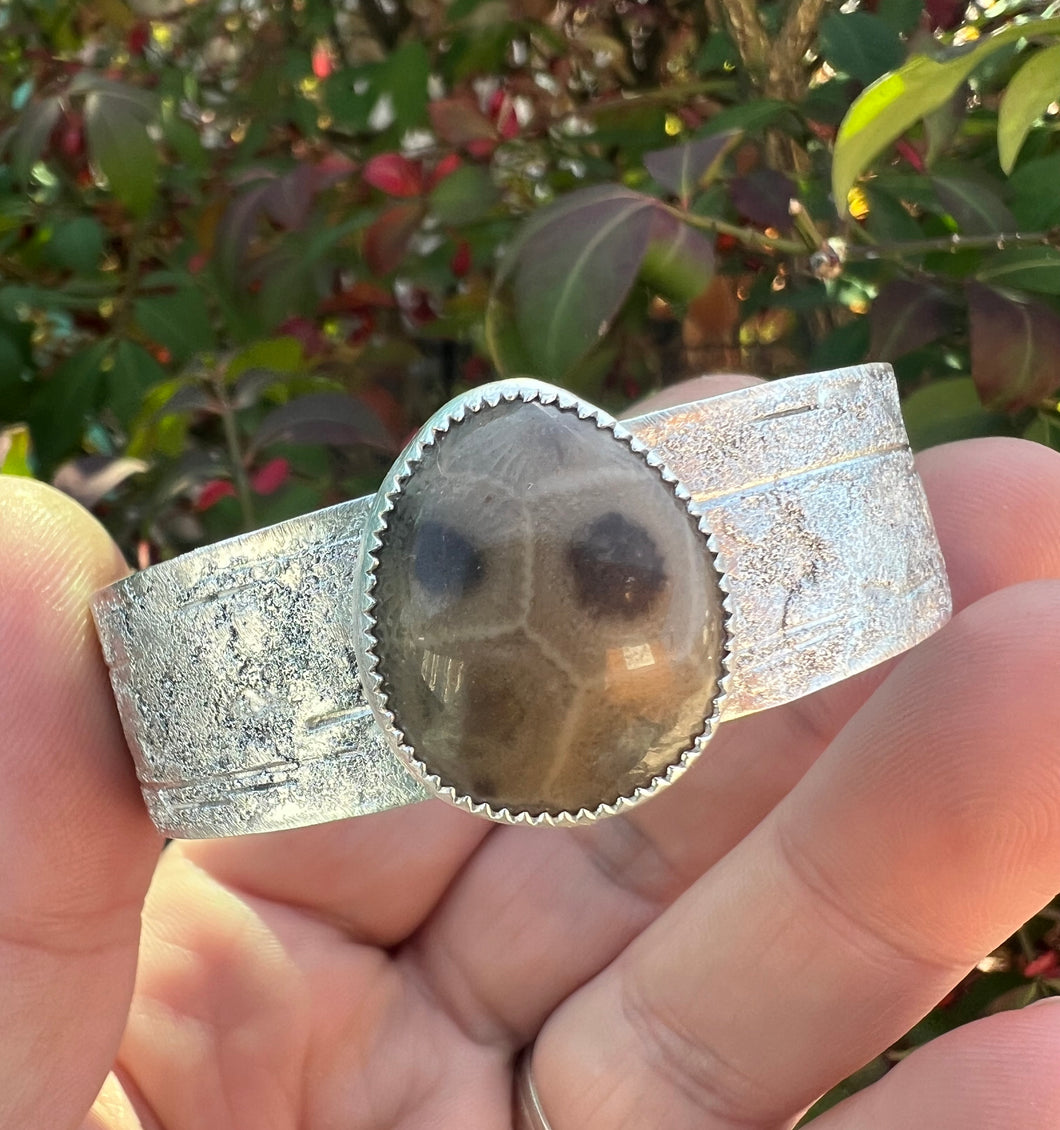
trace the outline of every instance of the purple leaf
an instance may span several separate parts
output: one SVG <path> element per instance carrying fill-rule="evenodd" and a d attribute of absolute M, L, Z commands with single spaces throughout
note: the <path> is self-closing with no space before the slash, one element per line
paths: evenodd
<path fill-rule="evenodd" d="M 708 174 L 713 172 L 735 142 L 741 135 L 741 131 L 732 130 L 719 133 L 700 140 L 681 145 L 646 153 L 643 159 L 645 167 L 658 183 L 668 189 L 686 205 Z"/>
<path fill-rule="evenodd" d="M 255 452 L 272 443 L 283 442 L 302 444 L 327 444 L 336 446 L 367 445 L 393 451 L 393 441 L 375 411 L 364 401 L 339 392 L 322 392 L 308 394 L 294 399 L 270 412 L 261 423 L 253 439 L 252 448 Z"/>
<path fill-rule="evenodd" d="M 992 186 L 966 177 L 936 176 L 930 179 L 940 201 L 956 222 L 961 231 L 968 234 L 991 234 L 1014 230 L 1018 225 L 1013 215 Z"/>
<path fill-rule="evenodd" d="M 617 185 L 600 185 L 570 193 L 532 219 L 498 271 L 498 284 L 511 280 L 515 325 L 537 376 L 561 379 L 606 334 L 638 275 L 648 244 L 654 214 L 661 208 L 657 200 Z"/>
<path fill-rule="evenodd" d="M 734 207 L 748 220 L 761 228 L 773 228 L 782 233 L 790 232 L 792 225 L 789 202 L 798 195 L 796 187 L 786 175 L 774 169 L 761 168 L 731 181 L 730 196 Z"/>
<path fill-rule="evenodd" d="M 985 406 L 1011 411 L 1032 406 L 1054 391 L 1060 383 L 1056 360 L 1060 353 L 1060 316 L 1042 301 L 1011 295 L 974 281 L 966 283 L 969 311 L 972 376 Z"/>
<path fill-rule="evenodd" d="M 218 224 L 216 239 L 216 261 L 223 277 L 233 286 L 240 278 L 240 271 L 249 246 L 255 234 L 265 206 L 264 201 L 272 187 L 273 179 L 263 174 L 263 178 L 252 183 L 235 199 L 228 206 Z"/>
<path fill-rule="evenodd" d="M 277 225 L 290 229 L 297 229 L 303 226 L 311 206 L 316 178 L 313 168 L 306 164 L 300 164 L 272 182 L 262 196 L 261 203 L 265 212 Z"/>
<path fill-rule="evenodd" d="M 951 329 L 953 318 L 953 306 L 945 291 L 924 281 L 907 279 L 895 279 L 884 286 L 873 304 L 869 315 L 871 331 L 869 359 L 891 361 L 913 351 L 946 334 Z"/>

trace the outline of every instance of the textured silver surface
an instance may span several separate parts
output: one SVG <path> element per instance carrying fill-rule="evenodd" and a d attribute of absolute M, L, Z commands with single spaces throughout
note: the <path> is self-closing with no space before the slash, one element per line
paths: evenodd
<path fill-rule="evenodd" d="M 951 602 L 941 552 L 904 430 L 894 377 L 889 365 L 867 365 L 768 383 L 626 421 L 626 427 L 657 452 L 687 488 L 711 535 L 729 594 L 731 650 L 723 719 L 779 705 L 855 674 L 904 651 L 936 631 L 950 616 Z"/>
<path fill-rule="evenodd" d="M 498 820 L 521 819 L 447 794 L 402 744 L 378 696 L 370 649 L 371 606 L 361 562 L 366 523 L 376 536 L 387 506 L 387 485 L 377 494 L 188 554 L 135 575 L 97 594 L 93 608 L 122 719 L 152 818 L 166 835 L 188 837 L 232 835 L 291 827 L 377 811 L 438 795 Z M 902 426 L 893 376 L 887 366 L 877 365 L 783 380 L 626 421 L 634 446 L 688 501 L 708 536 L 727 596 L 728 673 L 715 713 L 725 718 L 783 703 L 870 667 L 926 638 L 946 621 L 951 606 L 941 556 Z M 505 395 L 494 386 L 457 399 L 423 430 L 458 420 L 485 397 Z M 665 777 L 627 801 L 633 804 L 676 777 L 707 742 L 710 718 L 703 737 Z M 546 386 L 546 395 L 600 424 L 594 409 Z M 531 822 L 570 823 L 605 815 L 621 806 L 604 806 L 596 812 Z M 363 667 L 371 694 L 362 689 L 359 667 Z M 389 485 L 401 478 L 400 460 Z"/>
<path fill-rule="evenodd" d="M 358 551 L 370 499 L 360 499 L 190 553 L 128 578 L 96 594 L 94 612 L 122 719 L 151 817 L 166 835 L 190 838 L 232 835 L 299 826 L 396 807 L 428 796 L 392 754 L 374 721 L 357 676 L 350 627 L 356 623 Z"/>

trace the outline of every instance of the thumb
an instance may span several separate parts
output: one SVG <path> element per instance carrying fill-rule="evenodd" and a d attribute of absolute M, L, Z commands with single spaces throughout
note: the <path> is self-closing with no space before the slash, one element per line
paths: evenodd
<path fill-rule="evenodd" d="M 88 611 L 90 594 L 127 571 L 115 546 L 97 523 L 68 498 L 32 480 L 0 477 L 0 857 L 0 1127 L 79 1126 L 112 1064 L 128 1011 L 138 946 L 140 909 L 160 846 L 140 800 Z"/>

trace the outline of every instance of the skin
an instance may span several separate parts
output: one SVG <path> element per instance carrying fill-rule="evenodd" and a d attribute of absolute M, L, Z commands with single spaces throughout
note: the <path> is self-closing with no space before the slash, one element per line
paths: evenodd
<path fill-rule="evenodd" d="M 502 1130 L 509 1127 L 512 1060 L 536 1036 L 533 1072 L 554 1130 L 769 1130 L 790 1126 L 817 1095 L 900 1036 L 978 960 L 1060 890 L 1060 698 L 1055 689 L 1060 622 L 1060 456 L 1032 444 L 988 438 L 931 450 L 919 460 L 960 609 L 949 627 L 897 661 L 789 706 L 724 725 L 701 762 L 675 787 L 628 816 L 574 831 L 495 827 L 438 803 L 315 828 L 230 841 L 161 845 L 142 808 L 88 615 L 88 595 L 126 570 L 104 532 L 70 500 L 35 482 L 0 478 L 0 857 L 0 1127 L 99 1130 Z M 1060 1008 L 1049 1003 L 971 1024 L 913 1054 L 883 1079 L 818 1120 L 820 1130 L 967 1130 L 1060 1123 Z M 720 388 L 709 381 L 675 394 L 686 400 Z"/>

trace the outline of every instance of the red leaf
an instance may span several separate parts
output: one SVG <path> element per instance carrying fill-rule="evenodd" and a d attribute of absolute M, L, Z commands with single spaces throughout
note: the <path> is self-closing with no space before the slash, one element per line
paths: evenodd
<path fill-rule="evenodd" d="M 460 156 L 454 152 L 442 158 L 435 166 L 430 177 L 430 187 L 432 189 L 462 166 L 462 162 Z"/>
<path fill-rule="evenodd" d="M 313 48 L 311 56 L 311 65 L 314 76 L 319 79 L 327 79 L 333 72 L 333 59 L 327 44 L 319 41 Z"/>
<path fill-rule="evenodd" d="M 252 475 L 250 482 L 252 490 L 259 495 L 269 495 L 274 493 L 286 483 L 290 475 L 290 464 L 288 460 L 282 457 L 276 457 L 265 464 Z"/>
<path fill-rule="evenodd" d="M 519 124 L 513 100 L 505 91 L 498 89 L 492 95 L 489 102 L 489 112 L 501 136 L 506 139 L 510 139 L 519 133 Z"/>
<path fill-rule="evenodd" d="M 1050 950 L 1027 963 L 1024 969 L 1024 974 L 1029 978 L 1050 975 L 1060 970 L 1060 956 L 1054 950 Z"/>
<path fill-rule="evenodd" d="M 472 261 L 470 244 L 465 240 L 461 240 L 451 259 L 450 267 L 453 274 L 456 278 L 464 278 L 470 270 Z"/>
<path fill-rule="evenodd" d="M 424 205 L 418 202 L 394 205 L 382 213 L 365 231 L 363 245 L 364 257 L 371 271 L 379 275 L 385 275 L 397 269 L 404 259 L 409 241 L 419 226 L 424 214 Z"/>
<path fill-rule="evenodd" d="M 908 141 L 904 139 L 899 139 L 895 144 L 895 148 L 898 154 L 904 158 L 917 172 L 922 173 L 925 171 L 925 164 L 923 158 L 917 149 Z"/>
<path fill-rule="evenodd" d="M 143 21 L 137 21 L 129 30 L 126 37 L 126 46 L 131 56 L 142 57 L 151 38 L 151 33 L 149 24 Z"/>
<path fill-rule="evenodd" d="M 961 24 L 967 5 L 961 0 L 927 0 L 924 6 L 928 17 L 931 30 L 952 30 Z"/>
<path fill-rule="evenodd" d="M 363 174 L 365 181 L 387 195 L 400 198 L 414 197 L 422 194 L 425 187 L 421 162 L 411 160 L 397 153 L 375 155 L 366 163 Z"/>
<path fill-rule="evenodd" d="M 321 308 L 322 313 L 333 313 L 346 311 L 358 313 L 383 308 L 393 308 L 396 302 L 391 292 L 375 283 L 361 280 L 356 282 L 322 303 Z"/>
<path fill-rule="evenodd" d="M 293 337 L 300 343 L 306 357 L 318 356 L 324 352 L 327 347 L 326 339 L 316 323 L 302 316 L 293 316 L 282 323 L 277 329 L 277 334 Z"/>
<path fill-rule="evenodd" d="M 225 497 L 234 497 L 236 493 L 231 481 L 220 479 L 215 479 L 204 484 L 195 502 L 195 509 L 201 512 L 210 509 Z"/>

